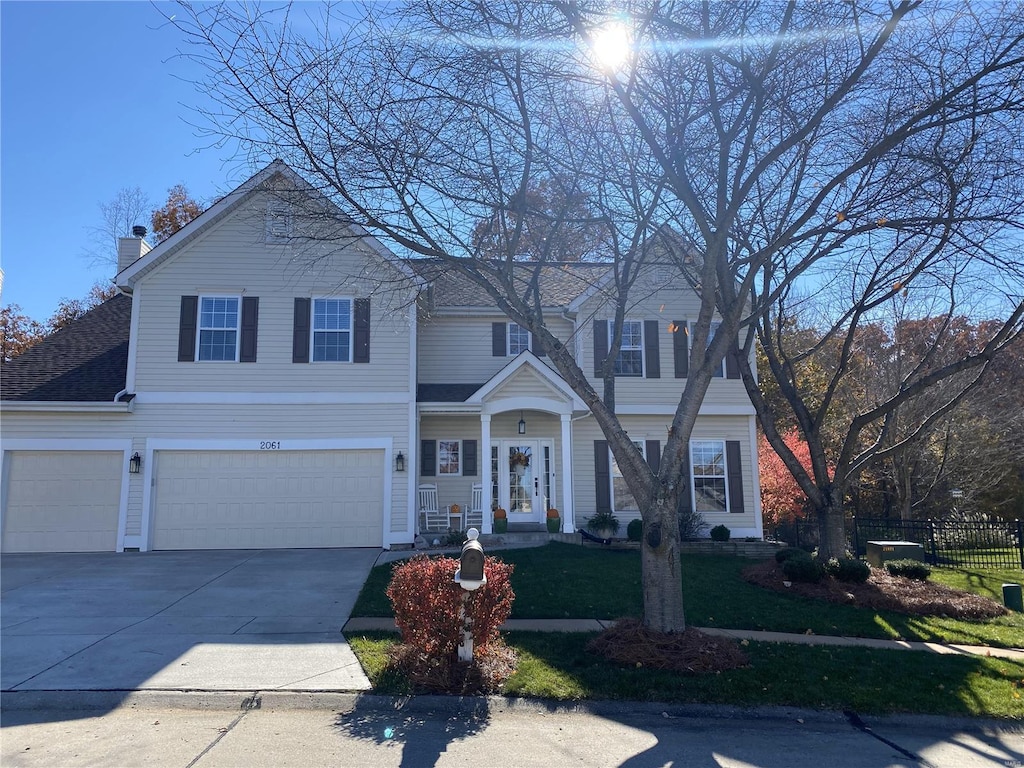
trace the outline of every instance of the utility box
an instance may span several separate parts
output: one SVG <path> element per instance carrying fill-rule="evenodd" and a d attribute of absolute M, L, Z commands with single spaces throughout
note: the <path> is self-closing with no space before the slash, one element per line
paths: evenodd
<path fill-rule="evenodd" d="M 910 559 L 925 562 L 924 549 L 921 544 L 905 541 L 867 541 L 866 556 L 869 565 L 876 567 L 882 567 L 884 562 L 893 560 Z"/>
<path fill-rule="evenodd" d="M 1022 586 L 1014 583 L 1005 583 L 1001 585 L 1004 604 L 1008 609 L 1019 613 L 1024 612 L 1024 594 L 1022 594 Z"/>

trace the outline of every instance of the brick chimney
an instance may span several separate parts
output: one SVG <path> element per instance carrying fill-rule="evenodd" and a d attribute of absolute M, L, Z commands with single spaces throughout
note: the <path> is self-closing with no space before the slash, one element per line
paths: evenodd
<path fill-rule="evenodd" d="M 118 240 L 118 274 L 150 251 L 151 247 L 144 239 L 147 232 L 145 226 L 135 225 L 132 229 L 132 237 L 123 237 Z"/>

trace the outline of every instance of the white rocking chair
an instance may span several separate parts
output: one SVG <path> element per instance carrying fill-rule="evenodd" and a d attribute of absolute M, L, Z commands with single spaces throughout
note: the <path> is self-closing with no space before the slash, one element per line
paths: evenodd
<path fill-rule="evenodd" d="M 480 530 L 482 529 L 483 513 L 483 485 L 479 483 L 472 485 L 472 491 L 471 502 L 466 511 L 466 528 L 474 527 Z"/>
<path fill-rule="evenodd" d="M 425 484 L 418 487 L 418 504 L 420 516 L 421 532 L 447 532 L 449 527 L 449 519 L 446 511 L 438 508 L 437 486 L 433 484 Z"/>

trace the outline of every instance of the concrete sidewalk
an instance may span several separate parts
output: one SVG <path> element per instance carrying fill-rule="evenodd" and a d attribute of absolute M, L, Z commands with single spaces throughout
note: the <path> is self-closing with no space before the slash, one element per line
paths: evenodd
<path fill-rule="evenodd" d="M 694 627 L 705 634 L 734 638 L 738 640 L 797 644 L 816 646 L 842 646 L 894 650 L 924 651 L 941 654 L 987 656 L 1024 662 L 1024 649 L 1007 649 L 973 645 L 847 637 L 825 636 L 750 630 Z M 512 619 L 502 625 L 501 630 L 513 631 L 597 632 L 613 625 L 615 621 L 590 619 Z M 359 617 L 350 619 L 342 630 L 348 634 L 368 630 L 396 631 L 394 620 L 390 618 Z"/>

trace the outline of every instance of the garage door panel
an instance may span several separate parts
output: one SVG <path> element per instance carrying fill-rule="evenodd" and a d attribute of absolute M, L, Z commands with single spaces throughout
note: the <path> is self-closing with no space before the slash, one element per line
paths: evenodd
<path fill-rule="evenodd" d="M 157 499 L 154 511 L 153 544 L 154 549 L 245 548 L 304 548 L 382 545 L 384 451 L 340 451 L 230 452 L 193 452 L 161 451 L 156 455 Z"/>
<path fill-rule="evenodd" d="M 113 451 L 13 451 L 8 456 L 8 481 L 3 524 L 2 551 L 7 552 L 75 552 L 114 551 L 116 547 L 123 467 L 123 453 Z"/>

